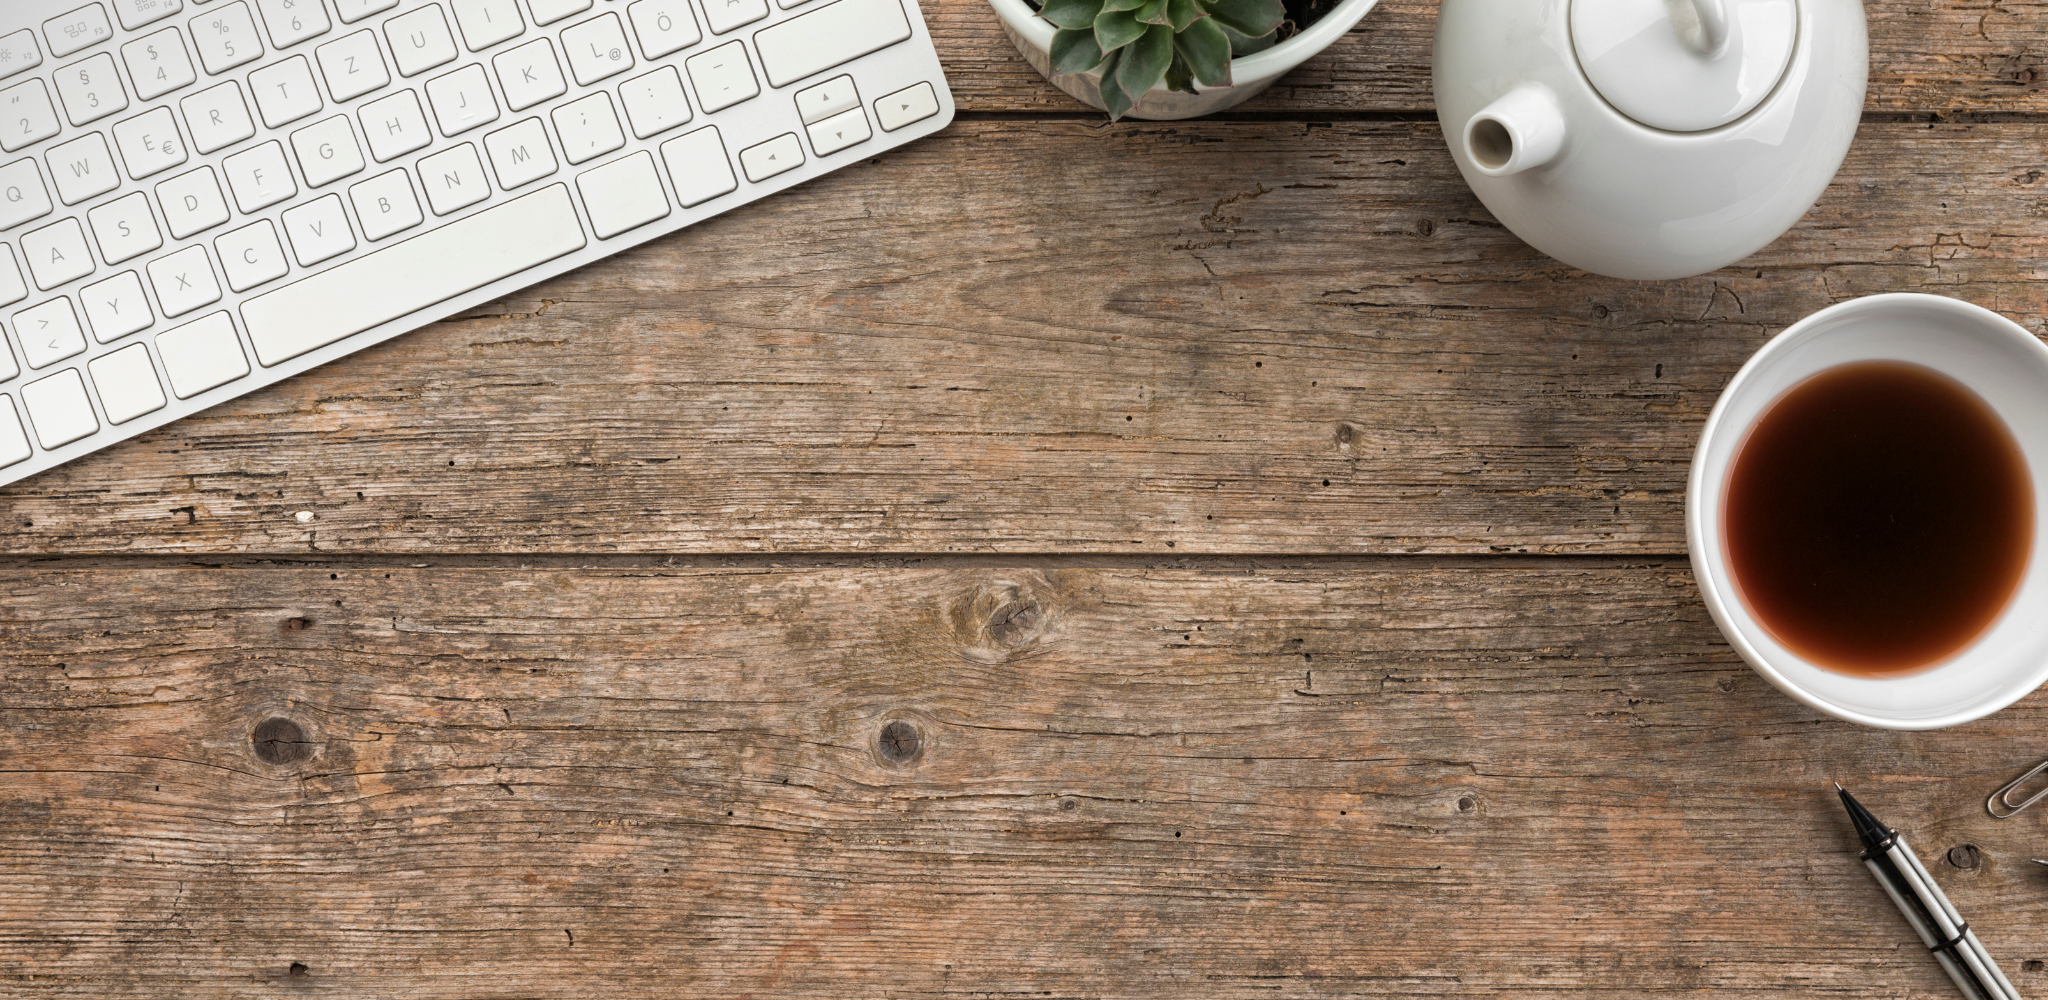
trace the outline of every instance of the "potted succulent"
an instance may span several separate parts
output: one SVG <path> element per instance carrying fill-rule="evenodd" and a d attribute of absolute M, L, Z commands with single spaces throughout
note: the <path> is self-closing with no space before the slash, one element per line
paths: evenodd
<path fill-rule="evenodd" d="M 1256 95 L 1289 70 L 1327 47 L 1364 17 L 1376 0 L 990 0 L 1013 43 L 1034 67 L 1065 92 L 1118 118 L 1183 119 L 1222 110 Z"/>

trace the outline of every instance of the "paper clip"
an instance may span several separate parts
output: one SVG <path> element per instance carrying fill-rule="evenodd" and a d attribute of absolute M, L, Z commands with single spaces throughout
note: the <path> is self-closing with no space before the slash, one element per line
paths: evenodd
<path fill-rule="evenodd" d="M 2048 770 L 2048 761 L 2043 761 L 1993 793 L 1986 801 L 1987 812 L 1995 819 L 2008 819 L 2048 797 L 2048 786 L 2017 804 L 2011 800 L 2011 794 L 2025 783 Z M 2006 811 L 2001 813 L 1998 808 L 2002 806 Z"/>

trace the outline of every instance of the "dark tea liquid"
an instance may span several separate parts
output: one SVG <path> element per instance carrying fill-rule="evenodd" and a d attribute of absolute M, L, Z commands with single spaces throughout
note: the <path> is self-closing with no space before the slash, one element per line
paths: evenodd
<path fill-rule="evenodd" d="M 1724 531 L 1733 574 L 1748 609 L 1780 643 L 1809 661 L 1839 672 L 1877 676 L 1913 671 L 1945 658 L 1976 639 L 2004 609 L 2026 568 L 2033 538 L 2033 488 L 2024 458 L 2010 430 L 1984 400 L 1964 385 L 1927 367 L 1899 362 L 1860 362 L 1833 367 L 1795 386 L 1767 409 L 1738 450 L 1726 496 Z"/>

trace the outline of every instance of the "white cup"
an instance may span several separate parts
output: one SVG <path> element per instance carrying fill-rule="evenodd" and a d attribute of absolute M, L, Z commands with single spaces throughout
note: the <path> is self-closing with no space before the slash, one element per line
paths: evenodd
<path fill-rule="evenodd" d="M 2041 470 L 2048 469 L 2048 346 L 2014 322 L 1973 304 L 1936 295 L 1882 294 L 1841 303 L 1807 317 L 1771 340 L 1748 361 L 1724 390 L 1706 423 L 1691 469 L 1687 494 L 1687 536 L 1695 578 L 1717 626 L 1745 661 L 1768 681 L 1805 704 L 1841 719 L 1889 729 L 1931 729 L 1973 721 L 2013 703 L 2048 680 L 2048 506 Z M 1821 668 L 1781 645 L 1746 607 L 1731 573 L 1724 535 L 1725 496 L 1731 467 L 1749 430 L 1772 403 L 1808 377 L 1845 363 L 1889 359 L 1921 365 L 1952 377 L 1984 398 L 2014 433 L 2033 481 L 2035 531 L 2026 570 L 2004 611 L 1975 641 L 1925 671 L 1887 677 L 1854 676 Z"/>

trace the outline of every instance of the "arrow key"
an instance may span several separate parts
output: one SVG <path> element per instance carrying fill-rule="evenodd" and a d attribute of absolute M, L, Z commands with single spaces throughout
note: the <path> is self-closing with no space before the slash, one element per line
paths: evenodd
<path fill-rule="evenodd" d="M 871 137 L 872 133 L 863 113 L 859 106 L 807 127 L 813 147 L 818 155 L 822 157 L 866 141 Z"/>
<path fill-rule="evenodd" d="M 874 103 L 877 119 L 884 132 L 893 131 L 935 115 L 939 110 L 938 100 L 930 83 L 923 82 L 881 98 Z"/>
<path fill-rule="evenodd" d="M 794 133 L 786 133 L 771 140 L 743 149 L 740 153 L 741 164 L 749 181 L 757 183 L 802 165 L 805 159 L 799 141 Z"/>

